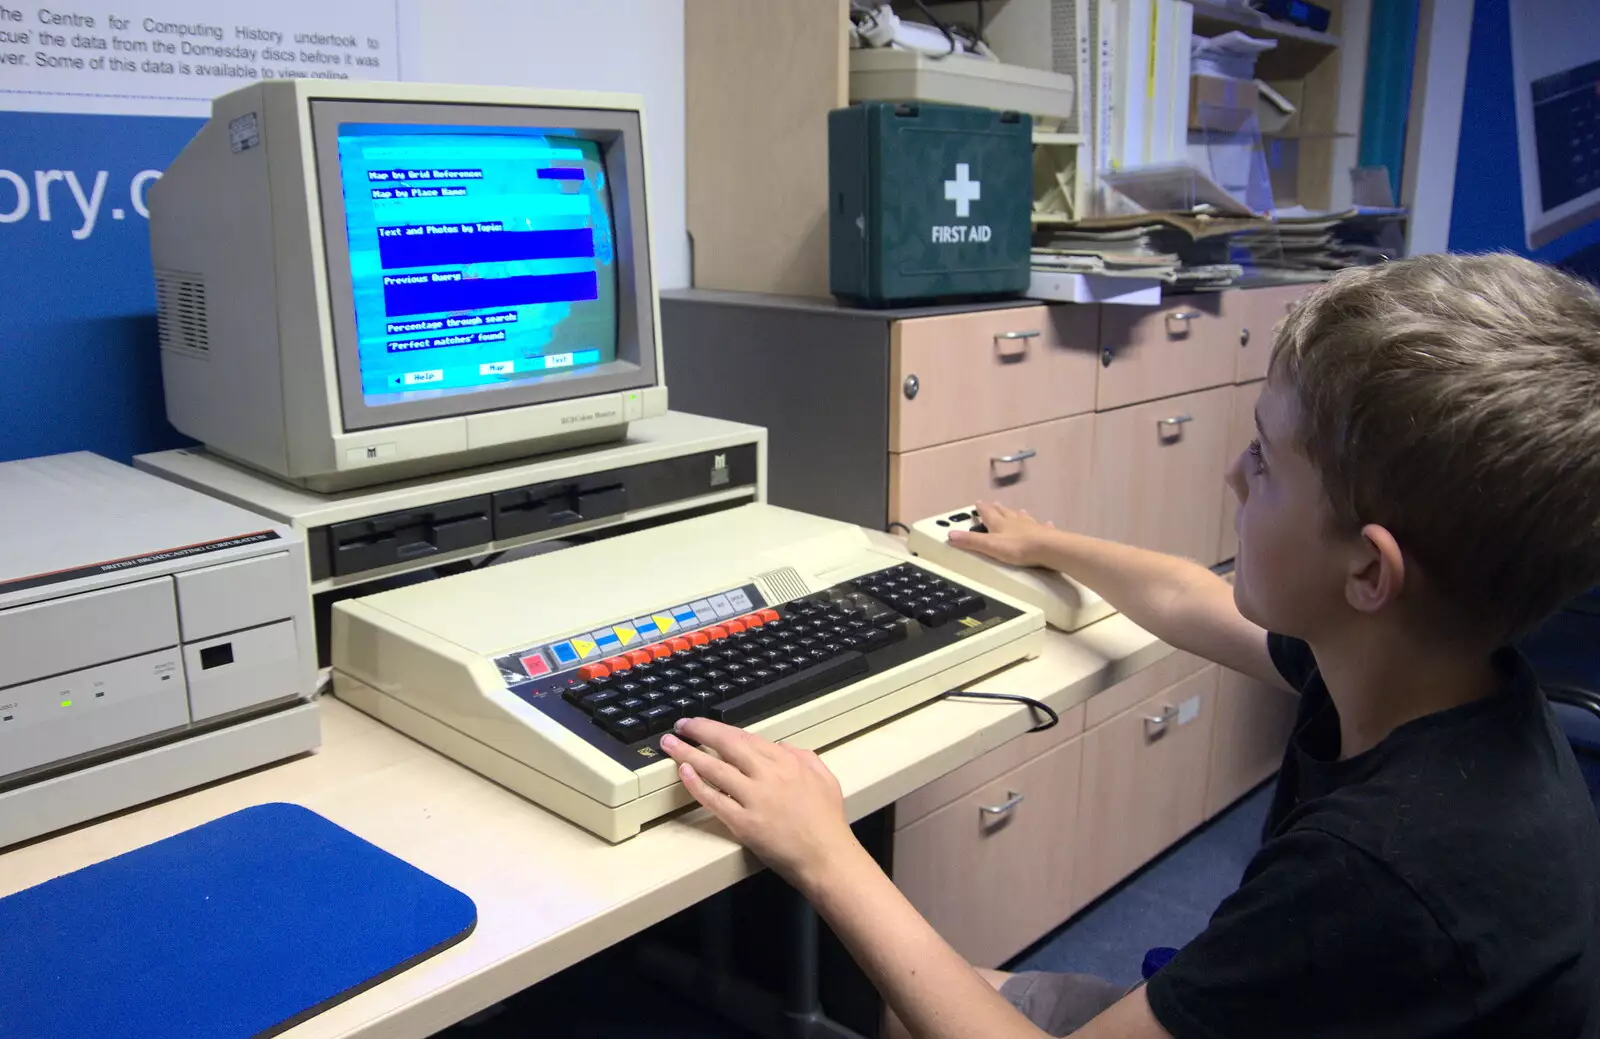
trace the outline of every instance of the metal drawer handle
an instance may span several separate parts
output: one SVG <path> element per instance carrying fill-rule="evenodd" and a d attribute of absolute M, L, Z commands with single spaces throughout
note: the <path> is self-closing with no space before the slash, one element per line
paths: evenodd
<path fill-rule="evenodd" d="M 1164 707 L 1159 715 L 1149 716 L 1144 717 L 1146 739 L 1153 739 L 1162 734 L 1169 723 L 1176 719 L 1179 713 L 1178 707 L 1170 705 Z"/>
<path fill-rule="evenodd" d="M 1203 316 L 1199 311 L 1191 310 L 1182 310 L 1168 313 L 1165 317 L 1168 336 L 1174 338 L 1185 338 L 1190 334 L 1192 321 Z M 1173 322 L 1182 322 L 1181 326 L 1175 327 Z"/>
<path fill-rule="evenodd" d="M 1026 357 L 1029 340 L 1036 338 L 1040 335 L 1040 330 L 1011 331 L 995 334 L 993 338 L 997 359 L 1002 363 L 1013 363 L 1023 361 Z M 1006 349 L 1007 344 L 1015 344 L 1011 350 Z"/>
<path fill-rule="evenodd" d="M 1181 437 L 1183 425 L 1193 421 L 1193 416 L 1186 413 L 1176 415 L 1158 420 L 1158 436 L 1163 440 L 1175 440 Z"/>
<path fill-rule="evenodd" d="M 1007 801 L 999 805 L 987 806 L 979 806 L 980 815 L 1001 816 L 1008 814 L 1025 800 L 1024 794 L 1007 790 Z"/>
<path fill-rule="evenodd" d="M 1011 454 L 991 457 L 991 466 L 1022 463 L 1036 456 L 1036 449 L 1026 448 Z"/>

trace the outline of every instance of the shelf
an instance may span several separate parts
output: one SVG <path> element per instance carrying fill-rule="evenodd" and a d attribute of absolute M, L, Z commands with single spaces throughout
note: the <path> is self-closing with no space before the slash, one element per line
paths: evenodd
<path fill-rule="evenodd" d="M 1352 139 L 1358 137 L 1358 134 L 1346 132 L 1317 132 L 1295 131 L 1284 133 L 1263 132 L 1261 134 L 1262 139 L 1294 140 L 1321 140 Z"/>
<path fill-rule="evenodd" d="M 1083 136 L 1079 134 L 1064 133 L 1043 131 L 1035 131 L 1032 135 L 1032 144 L 1037 145 L 1080 146 L 1085 143 Z"/>
<path fill-rule="evenodd" d="M 1321 140 L 1354 139 L 1360 135 L 1349 132 L 1315 132 L 1300 130 L 1284 132 L 1271 132 L 1263 130 L 1259 135 L 1263 140 L 1294 140 L 1298 141 Z M 1214 137 L 1212 143 L 1222 143 L 1214 139 L 1231 140 L 1242 140 L 1250 136 L 1242 133 L 1219 130 L 1210 131 L 1190 125 L 1187 132 L 1191 138 L 1203 138 L 1210 134 Z M 1036 137 L 1035 144 L 1041 143 Z"/>
<path fill-rule="evenodd" d="M 1257 64 L 1257 76 L 1263 79 L 1293 79 L 1302 77 L 1341 46 L 1342 40 L 1337 34 L 1318 32 L 1289 23 L 1267 18 L 1255 11 L 1243 10 L 1207 0 L 1191 0 L 1194 10 L 1194 31 L 1197 36 L 1216 36 L 1238 28 L 1258 37 L 1276 39 L 1279 43 L 1278 47 L 1261 55 Z"/>

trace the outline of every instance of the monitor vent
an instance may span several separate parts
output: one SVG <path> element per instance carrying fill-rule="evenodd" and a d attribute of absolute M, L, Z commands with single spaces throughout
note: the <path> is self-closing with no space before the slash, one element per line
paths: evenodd
<path fill-rule="evenodd" d="M 812 590 L 794 567 L 783 567 L 757 576 L 754 581 L 769 601 L 774 603 L 783 602 L 808 595 Z"/>
<path fill-rule="evenodd" d="M 157 314 L 159 339 L 162 349 L 206 359 L 210 351 L 206 290 L 204 281 L 197 275 L 168 270 L 157 270 L 155 274 L 158 310 Z"/>

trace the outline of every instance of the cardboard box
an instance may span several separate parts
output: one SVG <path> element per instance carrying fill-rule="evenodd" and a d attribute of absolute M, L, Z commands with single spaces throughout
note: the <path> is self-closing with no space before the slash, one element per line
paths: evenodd
<path fill-rule="evenodd" d="M 1229 79 L 1195 74 L 1191 78 L 1188 123 L 1189 129 L 1228 133 L 1241 132 L 1257 114 L 1258 92 L 1254 81 Z"/>

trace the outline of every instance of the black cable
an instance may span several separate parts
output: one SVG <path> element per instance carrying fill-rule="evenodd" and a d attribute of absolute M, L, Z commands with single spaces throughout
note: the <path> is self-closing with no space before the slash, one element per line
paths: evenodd
<path fill-rule="evenodd" d="M 986 21 L 984 4 L 986 0 L 976 0 L 976 27 L 975 34 L 977 42 L 983 44 L 987 43 L 985 36 Z"/>
<path fill-rule="evenodd" d="M 910 528 L 906 524 L 898 522 L 890 522 L 886 528 L 887 532 L 892 533 L 897 527 L 909 534 L 910 532 Z"/>
<path fill-rule="evenodd" d="M 954 55 L 958 48 L 957 38 L 948 26 L 932 12 L 924 0 L 915 0 L 916 5 L 933 26 L 939 30 L 947 39 L 950 49 L 946 56 Z"/>
<path fill-rule="evenodd" d="M 1053 727 L 1059 723 L 1059 715 L 1054 709 L 1039 700 L 1015 694 L 992 693 L 972 691 L 953 690 L 945 693 L 942 698 L 952 699 L 965 698 L 1018 703 L 1028 706 L 1031 710 L 1044 715 L 1046 720 L 1027 730 L 1030 734 L 1044 731 Z"/>

